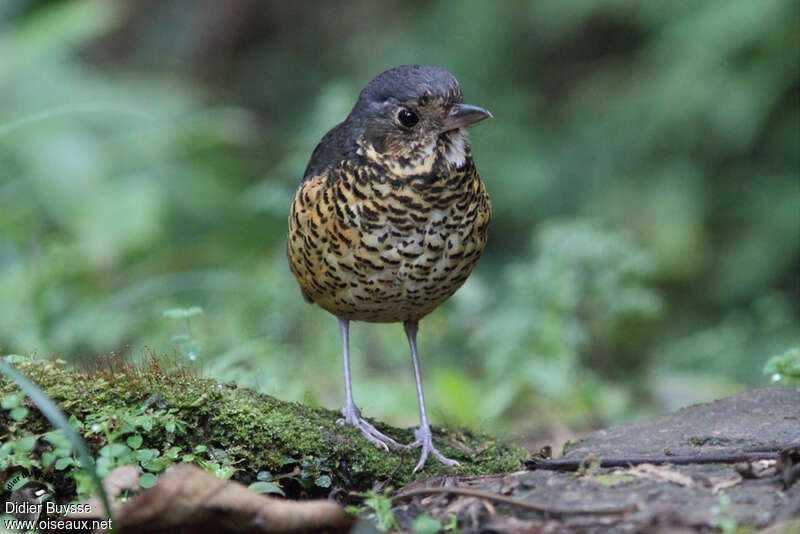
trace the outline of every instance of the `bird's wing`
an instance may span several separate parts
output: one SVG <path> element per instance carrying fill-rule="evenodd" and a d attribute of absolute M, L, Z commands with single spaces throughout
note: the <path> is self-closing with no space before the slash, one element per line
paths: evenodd
<path fill-rule="evenodd" d="M 304 173 L 302 182 L 304 182 L 315 176 L 319 176 L 325 173 L 327 169 L 344 160 L 355 151 L 355 145 L 351 131 L 351 126 L 346 122 L 342 122 L 330 130 L 321 140 L 314 150 Z"/>

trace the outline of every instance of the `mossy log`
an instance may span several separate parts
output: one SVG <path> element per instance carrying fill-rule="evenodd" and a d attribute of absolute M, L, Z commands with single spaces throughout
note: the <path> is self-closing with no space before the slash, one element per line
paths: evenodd
<path fill-rule="evenodd" d="M 133 366 L 114 357 L 104 358 L 89 371 L 70 370 L 63 361 L 14 357 L 14 364 L 60 406 L 84 435 L 99 466 L 103 454 L 108 468 L 127 462 L 136 464 L 141 471 L 160 472 L 174 462 L 191 460 L 208 468 L 212 466 L 246 484 L 259 479 L 274 481 L 289 497 L 322 496 L 339 487 L 351 491 L 365 491 L 380 482 L 397 487 L 418 478 L 447 473 L 466 475 L 490 474 L 520 469 L 528 454 L 522 449 L 487 435 L 456 429 L 434 428 L 434 442 L 445 455 L 461 462 L 457 468 L 447 468 L 431 459 L 420 473 L 412 474 L 420 451 L 378 449 L 365 440 L 357 430 L 338 424 L 339 412 L 282 401 L 268 395 L 199 377 L 195 371 L 152 358 Z M 51 443 L 42 437 L 53 428 L 28 398 L 22 402 L 29 414 L 17 422 L 7 410 L 0 410 L 0 433 L 8 443 L 36 436 L 37 444 L 25 454 L 31 477 L 54 484 L 62 501 L 75 494 L 75 485 L 69 469 L 57 468 Z M 371 419 L 377 428 L 404 444 L 413 441 L 413 429 L 395 428 Z M 0 397 L 5 398 L 18 389 L 5 377 L 0 383 Z M 15 465 L 6 458 L 6 472 L 12 472 Z M 110 452 L 108 444 L 123 444 Z"/>

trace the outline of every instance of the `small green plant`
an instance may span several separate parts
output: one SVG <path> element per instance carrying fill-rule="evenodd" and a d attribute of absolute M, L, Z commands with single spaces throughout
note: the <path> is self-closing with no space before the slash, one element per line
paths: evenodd
<path fill-rule="evenodd" d="M 354 506 L 348 506 L 347 511 L 352 514 L 365 517 L 374 522 L 377 528 L 383 532 L 399 530 L 400 526 L 393 514 L 392 509 L 392 501 L 389 495 L 392 488 L 389 487 L 381 494 L 371 490 L 365 493 L 355 494 L 364 498 L 363 506 L 370 510 L 366 515 L 362 508 Z"/>
<path fill-rule="evenodd" d="M 314 487 L 314 486 L 326 489 L 330 487 L 332 480 L 329 474 L 331 469 L 323 464 L 328 460 L 324 457 L 308 457 L 300 460 L 290 458 L 286 458 L 283 465 L 287 465 L 298 464 L 292 473 L 294 479 L 297 480 L 302 488 L 307 489 Z"/>
<path fill-rule="evenodd" d="M 7 440 L 0 447 L 0 471 L 5 471 L 16 468 L 22 468 L 28 470 L 34 469 L 44 471 L 48 471 L 52 469 L 61 470 L 68 466 L 76 464 L 69 441 L 59 429 L 39 434 L 30 434 L 15 440 Z M 0 407 L 9 412 L 9 417 L 14 421 L 8 429 L 12 435 L 16 432 L 14 427 L 25 423 L 29 411 L 21 405 L 25 397 L 25 393 L 19 392 L 6 394 L 0 402 Z M 39 456 L 32 452 L 37 446 L 44 451 Z"/>
<path fill-rule="evenodd" d="M 62 438 L 54 437 L 54 433 L 47 433 L 50 437 L 49 441 L 53 444 L 52 456 L 48 456 L 47 461 L 55 461 L 57 452 L 63 455 L 69 454 L 74 450 L 77 454 L 82 475 L 87 482 L 86 487 L 92 487 L 101 499 L 107 517 L 113 521 L 110 503 L 102 484 L 101 478 L 95 466 L 85 441 L 77 434 L 71 423 L 51 398 L 47 396 L 44 392 L 14 367 L 14 362 L 24 360 L 24 357 L 17 355 L 0 356 L 0 373 L 8 377 L 17 384 L 22 393 L 26 394 L 50 423 L 62 434 Z M 23 455 L 32 451 L 38 440 L 38 436 L 25 436 L 14 442 L 8 453 Z M 9 411 L 19 408 L 23 398 L 18 395 L 8 402 Z M 23 412 L 18 410 L 15 414 L 22 420 L 27 415 L 27 411 Z M 20 459 L 15 456 L 15 461 Z"/>
<path fill-rule="evenodd" d="M 443 529 L 440 521 L 425 513 L 422 513 L 416 517 L 412 523 L 411 527 L 413 532 L 417 534 L 435 534 Z"/>
<path fill-rule="evenodd" d="M 89 457 L 84 463 L 99 477 L 104 477 L 115 468 L 124 465 L 135 465 L 141 473 L 140 484 L 146 488 L 154 486 L 158 475 L 177 462 L 195 463 L 220 479 L 228 479 L 237 471 L 226 452 L 201 444 L 187 450 L 179 446 L 168 444 L 176 442 L 176 437 L 187 435 L 187 423 L 181 417 L 178 409 L 159 406 L 159 398 L 150 398 L 139 406 L 119 411 L 92 413 L 80 419 L 72 414 L 66 424 L 79 440 L 81 436 L 93 444 L 97 453 L 95 458 Z M 0 447 L 0 470 L 19 468 L 40 473 L 45 476 L 59 472 L 74 480 L 78 500 L 86 499 L 97 485 L 93 476 L 80 468 L 81 460 L 74 455 L 70 440 L 60 426 L 56 430 L 35 434 L 25 433 L 22 437 L 4 442 Z M 25 391 L 7 393 L 0 401 L 0 407 L 6 412 L 10 422 L 8 430 L 10 435 L 16 435 L 17 426 L 25 424 L 29 414 L 28 408 L 24 407 Z M 163 450 L 146 446 L 163 442 L 165 437 L 168 446 Z"/>
<path fill-rule="evenodd" d="M 22 392 L 10 394 L 3 398 L 0 404 L 4 410 L 10 410 L 9 417 L 15 421 L 20 422 L 27 416 L 28 410 L 24 407 L 21 404 L 26 395 Z"/>
<path fill-rule="evenodd" d="M 186 324 L 186 331 L 172 335 L 171 341 L 178 342 L 179 353 L 187 357 L 192 361 L 196 360 L 198 354 L 201 348 L 199 341 L 194 338 L 192 331 L 191 318 L 203 314 L 202 308 L 198 306 L 194 306 L 187 308 L 175 308 L 164 310 L 161 317 L 174 320 L 185 320 Z"/>
<path fill-rule="evenodd" d="M 224 452 L 201 444 L 195 446 L 190 450 L 185 450 L 179 446 L 171 446 L 164 450 L 143 446 L 147 435 L 166 436 L 168 444 L 173 442 L 176 436 L 186 435 L 187 423 L 181 419 L 176 408 L 152 408 L 146 404 L 121 413 L 105 414 L 89 414 L 83 422 L 75 420 L 76 426 L 81 429 L 85 437 L 102 443 L 96 463 L 98 471 L 102 477 L 118 466 L 131 464 L 136 465 L 142 474 L 140 482 L 144 488 L 155 486 L 157 476 L 174 464 L 180 462 L 195 463 L 220 479 L 228 479 L 237 471 Z M 71 465 L 67 460 L 61 468 L 65 468 Z M 77 492 L 81 494 L 81 487 L 79 483 Z"/>
<path fill-rule="evenodd" d="M 718 500 L 718 504 L 713 507 L 711 511 L 714 516 L 710 524 L 713 527 L 721 529 L 726 534 L 733 534 L 738 529 L 738 521 L 730 515 L 730 499 L 728 495 L 721 495 Z"/>
<path fill-rule="evenodd" d="M 771 382 L 783 385 L 800 384 L 800 347 L 794 347 L 779 355 L 774 356 L 769 359 L 764 366 L 763 373 L 770 377 Z"/>
<path fill-rule="evenodd" d="M 280 485 L 270 471 L 260 471 L 257 475 L 257 481 L 249 485 L 249 489 L 258 493 L 265 494 L 277 494 L 282 496 L 286 496 Z"/>

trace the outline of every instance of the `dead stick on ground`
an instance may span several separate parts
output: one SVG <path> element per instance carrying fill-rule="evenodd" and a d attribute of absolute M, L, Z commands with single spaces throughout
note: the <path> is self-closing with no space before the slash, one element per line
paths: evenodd
<path fill-rule="evenodd" d="M 392 497 L 392 500 L 417 496 L 436 494 L 449 494 L 479 498 L 547 514 L 556 517 L 570 515 L 620 515 L 632 512 L 638 509 L 633 505 L 616 508 L 608 508 L 593 510 L 573 510 L 553 508 L 535 504 L 490 492 L 457 487 L 448 487 L 444 488 L 424 488 L 401 493 Z"/>
<path fill-rule="evenodd" d="M 693 464 L 750 462 L 762 460 L 777 460 L 778 452 L 744 453 L 730 453 L 695 455 L 669 456 L 602 457 L 598 459 L 600 467 L 624 467 L 646 463 L 657 464 L 676 464 L 680 465 Z M 525 462 L 527 468 L 533 470 L 539 469 L 563 471 L 572 471 L 580 469 L 585 463 L 585 459 L 545 459 L 533 458 Z"/>

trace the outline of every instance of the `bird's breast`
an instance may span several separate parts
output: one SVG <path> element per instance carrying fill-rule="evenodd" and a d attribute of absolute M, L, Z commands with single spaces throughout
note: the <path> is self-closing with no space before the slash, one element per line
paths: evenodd
<path fill-rule="evenodd" d="M 485 189 L 473 166 L 462 172 L 439 177 L 401 180 L 372 175 L 364 168 L 343 168 L 338 180 L 324 177 L 307 181 L 296 194 L 290 218 L 289 254 L 290 264 L 304 292 L 317 304 L 334 314 L 351 319 L 378 322 L 391 322 L 418 319 L 430 312 L 455 292 L 467 278 L 484 248 L 491 209 Z"/>

